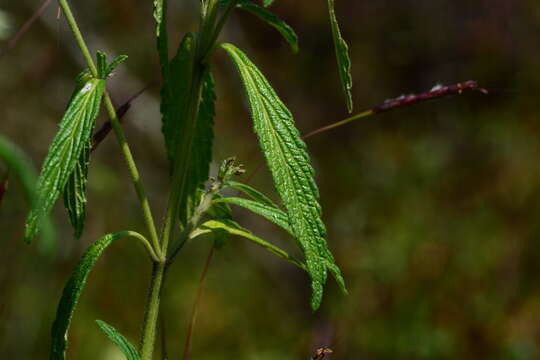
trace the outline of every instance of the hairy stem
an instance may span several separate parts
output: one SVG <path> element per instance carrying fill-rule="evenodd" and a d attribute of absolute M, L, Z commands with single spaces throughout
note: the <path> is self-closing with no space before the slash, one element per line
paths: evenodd
<path fill-rule="evenodd" d="M 152 273 L 152 277 L 147 302 L 140 347 L 141 360 L 152 360 L 156 335 L 157 324 L 159 313 L 161 294 L 165 272 L 165 263 L 159 262 L 154 262 Z"/>
<path fill-rule="evenodd" d="M 164 262 L 159 246 L 159 242 L 155 225 L 147 197 L 131 152 L 120 124 L 114 107 L 107 92 L 105 92 L 104 100 L 105 106 L 115 133 L 122 150 L 123 155 L 127 164 L 129 172 L 140 202 L 144 218 L 156 255 Z M 59 0 L 59 4 L 63 12 L 87 65 L 94 77 L 97 77 L 97 70 L 90 52 L 86 44 L 71 10 L 66 0 Z"/>

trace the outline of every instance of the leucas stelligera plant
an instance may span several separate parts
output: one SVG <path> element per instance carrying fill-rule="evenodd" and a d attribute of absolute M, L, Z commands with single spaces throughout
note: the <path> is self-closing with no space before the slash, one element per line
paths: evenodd
<path fill-rule="evenodd" d="M 68 342 L 68 330 L 80 295 L 94 264 L 110 244 L 118 239 L 130 237 L 143 243 L 152 264 L 152 274 L 139 349 L 108 324 L 98 320 L 98 325 L 120 348 L 128 359 L 153 359 L 161 291 L 165 273 L 189 241 L 204 236 L 214 242 L 214 247 L 221 247 L 229 236 L 239 236 L 257 244 L 271 253 L 288 261 L 310 275 L 312 288 L 311 306 L 314 311 L 320 306 L 328 272 L 336 279 L 342 290 L 346 292 L 344 281 L 325 240 L 326 231 L 322 221 L 318 190 L 305 144 L 295 126 L 293 116 L 277 95 L 265 77 L 244 52 L 230 43 L 218 44 L 217 39 L 231 12 L 236 9 L 246 10 L 276 28 L 290 44 L 294 52 L 298 50 L 297 37 L 294 31 L 267 8 L 273 1 L 267 0 L 260 6 L 249 0 L 201 0 L 200 5 L 200 22 L 197 31 L 184 36 L 174 56 L 170 61 L 167 36 L 167 0 L 154 0 L 157 45 L 162 77 L 161 106 L 163 135 L 170 167 L 170 190 L 165 218 L 160 228 L 156 224 L 135 161 L 106 88 L 107 77 L 128 56 L 119 56 L 109 64 L 105 53 L 97 51 L 95 63 L 66 0 L 58 1 L 87 65 L 86 69 L 78 76 L 73 94 L 43 164 L 25 231 L 25 240 L 30 241 L 37 235 L 57 200 L 62 196 L 76 239 L 83 233 L 86 214 L 86 185 L 93 144 L 93 133 L 100 108 L 104 105 L 124 157 L 139 200 L 146 227 L 145 235 L 132 231 L 123 231 L 106 235 L 94 242 L 85 253 L 65 286 L 53 326 L 50 359 L 64 359 Z M 280 206 L 249 185 L 235 181 L 234 177 L 244 171 L 233 158 L 224 160 L 215 179 L 209 178 L 209 166 L 212 161 L 213 125 L 216 98 L 210 60 L 220 48 L 229 56 L 240 74 L 249 102 L 255 131 L 281 201 Z M 265 218 L 288 232 L 302 250 L 303 259 L 296 259 L 285 251 L 258 237 L 233 221 L 230 205 L 243 207 Z M 350 65 L 347 45 L 341 36 L 334 12 L 334 0 L 328 0 L 331 28 L 334 38 L 339 71 L 349 112 L 352 108 Z M 220 192 L 231 187 L 243 193 L 246 197 L 225 197 Z"/>
<path fill-rule="evenodd" d="M 200 0 L 200 22 L 197 31 L 184 36 L 174 56 L 170 60 L 167 33 L 167 0 L 154 0 L 157 46 L 162 78 L 161 101 L 162 129 L 169 164 L 170 188 L 165 220 L 157 227 L 140 175 L 119 121 L 123 109 L 115 110 L 105 87 L 109 74 L 128 57 L 119 56 L 109 64 L 105 54 L 97 50 L 95 63 L 66 0 L 58 0 L 87 65 L 76 80 L 75 89 L 50 147 L 37 182 L 36 191 L 32 189 L 33 176 L 28 166 L 17 166 L 26 162 L 14 145 L 0 137 L 0 156 L 11 165 L 27 185 L 32 206 L 25 229 L 26 240 L 31 241 L 39 232 L 50 233 L 49 213 L 61 194 L 76 238 L 83 234 L 86 214 L 86 182 L 92 153 L 106 132 L 94 130 L 100 107 L 104 107 L 110 119 L 104 128 L 112 127 L 129 171 L 138 198 L 146 229 L 145 235 L 129 230 L 103 236 L 90 246 L 65 286 L 53 326 L 50 359 L 64 359 L 68 343 L 68 331 L 79 298 L 94 264 L 111 243 L 122 238 L 134 238 L 144 245 L 152 265 L 152 275 L 142 328 L 138 350 L 123 336 L 111 326 L 100 320 L 97 324 L 113 342 L 117 344 L 128 360 L 153 358 L 161 291 L 167 269 L 181 255 L 185 245 L 195 238 L 211 240 L 214 248 L 222 247 L 230 236 L 241 237 L 286 260 L 309 274 L 312 288 L 311 306 L 314 311 L 320 306 L 328 273 L 332 275 L 346 294 L 345 283 L 325 240 L 326 232 L 321 217 L 318 191 L 305 143 L 295 126 L 293 116 L 278 96 L 262 73 L 245 53 L 230 43 L 217 44 L 217 39 L 231 12 L 237 9 L 250 12 L 278 30 L 294 51 L 298 51 L 297 35 L 289 26 L 266 8 L 274 1 L 264 0 L 262 6 L 250 0 Z M 223 160 L 217 175 L 210 179 L 209 166 L 212 161 L 213 125 L 216 98 L 210 60 L 219 49 L 229 56 L 240 75 L 250 106 L 254 129 L 281 201 L 279 205 L 257 190 L 234 179 L 244 171 L 234 158 Z M 231 214 L 231 206 L 239 206 L 261 216 L 289 233 L 301 250 L 304 258 L 296 259 L 284 250 L 258 237 L 234 221 Z M 439 86 L 426 93 L 392 99 L 379 106 L 309 134 L 303 138 L 363 117 L 420 101 L 479 88 L 473 81 L 450 86 Z M 330 26 L 333 37 L 338 70 L 349 113 L 353 111 L 352 84 L 348 47 L 341 35 L 334 10 L 334 0 L 327 0 Z M 233 188 L 245 197 L 224 196 L 222 191 Z M 189 338 L 185 348 L 189 352 Z"/>

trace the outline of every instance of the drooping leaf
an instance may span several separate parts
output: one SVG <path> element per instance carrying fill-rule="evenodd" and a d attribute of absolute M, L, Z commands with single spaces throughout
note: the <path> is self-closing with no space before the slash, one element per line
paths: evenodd
<path fill-rule="evenodd" d="M 140 356 L 138 352 L 134 346 L 120 333 L 113 327 L 104 322 L 100 320 L 96 320 L 97 324 L 111 341 L 116 344 L 125 356 L 127 360 L 140 360 Z"/>
<path fill-rule="evenodd" d="M 256 236 L 233 221 L 229 220 L 209 220 L 202 225 L 196 230 L 194 232 L 193 238 L 208 233 L 218 231 L 224 231 L 230 234 L 242 237 L 264 248 L 275 255 L 292 263 L 305 270 L 306 270 L 305 265 L 295 258 L 283 250 Z"/>
<path fill-rule="evenodd" d="M 107 247 L 115 240 L 128 236 L 128 232 L 120 232 L 113 234 L 109 234 L 99 239 L 88 248 L 77 267 L 72 274 L 65 287 L 58 307 L 55 320 L 52 327 L 52 340 L 49 360 L 64 360 L 68 342 L 68 333 L 73 315 L 81 294 L 85 286 L 88 277 L 95 264 Z"/>
<path fill-rule="evenodd" d="M 279 207 L 270 199 L 268 197 L 252 187 L 251 186 L 234 181 L 229 181 L 224 184 L 224 188 L 231 187 L 242 192 L 253 200 L 271 207 L 278 209 Z"/>
<path fill-rule="evenodd" d="M 58 197 L 65 187 L 70 175 L 74 170 L 90 138 L 100 106 L 104 91 L 105 81 L 101 79 L 91 79 L 80 89 L 72 99 L 60 124 L 59 132 L 54 137 L 37 183 L 37 199 L 27 219 L 25 237 L 28 242 L 36 235 L 41 220 L 48 215 Z"/>
<path fill-rule="evenodd" d="M 249 0 L 240 0 L 237 6 L 239 8 L 247 11 L 258 17 L 276 29 L 285 39 L 289 44 L 295 53 L 299 51 L 298 42 L 298 37 L 294 30 L 284 21 L 275 14 L 266 9 L 261 7 Z M 272 3 L 269 1 L 265 1 L 265 6 L 268 6 Z"/>
<path fill-rule="evenodd" d="M 190 156 L 187 162 L 187 171 L 189 175 L 185 181 L 181 199 L 178 200 L 179 216 L 184 225 L 197 203 L 191 197 L 197 188 L 201 188 L 208 179 L 210 163 L 212 159 L 213 129 L 215 110 L 215 100 L 214 81 L 209 69 L 196 69 L 203 72 L 202 79 L 194 79 L 194 61 L 195 41 L 192 34 L 188 34 L 184 37 L 177 54 L 170 63 L 170 76 L 166 84 L 167 88 L 162 91 L 165 97 L 162 104 L 163 130 L 168 155 L 171 166 L 171 173 L 174 173 L 175 154 L 181 141 L 187 132 L 191 132 L 190 124 L 190 116 L 196 111 L 197 116 L 191 146 Z M 192 109 L 192 99 L 200 99 L 200 103 Z M 199 85 L 201 88 L 199 97 Z M 178 183 L 172 186 L 180 186 Z"/>
<path fill-rule="evenodd" d="M 238 68 L 247 93 L 251 108 L 255 131 L 259 139 L 260 146 L 265 156 L 277 190 L 287 211 L 289 222 L 297 240 L 301 245 L 312 282 L 312 295 L 311 304 L 313 309 L 317 309 L 320 305 L 328 269 L 344 289 L 343 282 L 338 266 L 328 266 L 334 263 L 333 257 L 327 246 L 325 239 L 326 233 L 325 227 L 321 219 L 321 208 L 318 202 L 319 195 L 306 146 L 295 126 L 292 114 L 282 102 L 264 76 L 242 51 L 230 44 L 221 45 L 229 54 Z"/>
<path fill-rule="evenodd" d="M 337 60 L 339 75 L 346 100 L 347 108 L 350 114 L 353 110 L 352 87 L 351 63 L 349 55 L 349 49 L 348 45 L 341 34 L 335 11 L 335 0 L 327 0 L 328 2 L 329 15 Z"/>
<path fill-rule="evenodd" d="M 279 209 L 265 204 L 260 202 L 255 201 L 236 197 L 224 197 L 219 199 L 214 200 L 214 203 L 226 203 L 231 204 L 242 207 L 250 211 L 263 217 L 282 228 L 289 233 L 294 236 L 295 236 L 291 228 L 289 223 L 289 219 L 286 213 Z"/>
<path fill-rule="evenodd" d="M 35 189 L 37 178 L 36 172 L 31 161 L 23 151 L 16 145 L 0 134 L 0 158 L 7 166 L 10 172 L 15 175 L 22 186 L 29 203 L 32 205 L 36 202 Z M 47 215 L 45 216 L 41 225 L 42 237 L 44 244 L 44 249 L 47 251 L 51 251 L 55 244 L 55 239 L 54 228 Z"/>
<path fill-rule="evenodd" d="M 84 227 L 86 216 L 86 201 L 87 203 L 86 189 L 91 148 L 91 140 L 87 142 L 87 143 L 76 165 L 74 170 L 71 174 L 63 191 L 64 203 L 69 216 L 70 222 L 74 229 L 74 235 L 77 239 L 81 237 Z"/>

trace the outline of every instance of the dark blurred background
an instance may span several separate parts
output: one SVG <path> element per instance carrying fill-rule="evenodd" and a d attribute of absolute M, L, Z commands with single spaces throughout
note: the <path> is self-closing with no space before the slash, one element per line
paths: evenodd
<path fill-rule="evenodd" d="M 540 355 L 540 165 L 540 101 L 540 3 L 536 0 L 442 0 L 364 1 L 340 0 L 336 9 L 351 50 L 357 112 L 404 93 L 424 91 L 439 83 L 447 84 L 473 79 L 491 91 L 489 96 L 473 93 L 426 103 L 369 118 L 309 139 L 308 144 L 317 173 L 329 243 L 346 278 L 351 295 L 343 296 L 330 280 L 320 312 L 310 312 L 308 276 L 241 239 L 232 239 L 212 263 L 193 341 L 192 359 L 307 359 L 315 348 L 329 345 L 334 351 L 333 359 L 538 359 Z M 56 251 L 50 252 L 38 241 L 29 247 L 21 241 L 27 206 L 20 185 L 13 181 L 0 209 L 0 359 L 46 359 L 50 328 L 62 288 L 85 248 L 103 234 L 128 229 L 144 231 L 140 210 L 116 141 L 111 135 L 93 155 L 90 173 L 87 227 L 81 240 L 75 242 L 60 201 L 53 215 L 58 234 Z M 169 175 L 160 132 L 158 63 L 155 51 L 151 1 L 73 1 L 73 7 L 92 50 L 103 49 L 111 55 L 130 55 L 108 84 L 114 99 L 119 105 L 148 83 L 151 87 L 133 103 L 124 125 L 158 219 L 162 217 Z M 277 32 L 246 13 L 234 13 L 221 38 L 243 48 L 261 68 L 295 116 L 302 133 L 347 117 L 339 83 L 324 1 L 277 0 L 273 10 L 289 22 L 299 33 L 301 52 L 294 56 Z M 36 166 L 41 164 L 83 63 L 64 19 L 57 20 L 57 5 L 53 3 L 11 51 L 0 59 L 0 132 L 27 151 Z M 91 276 L 76 313 L 70 337 L 69 359 L 122 359 L 95 324 L 94 319 L 103 319 L 137 342 L 150 268 L 142 248 L 125 239 L 108 249 Z M 218 107 L 214 164 L 235 154 L 251 173 L 261 162 L 241 84 L 231 62 L 221 50 L 213 59 L 217 83 Z M 188 245 L 169 275 L 164 295 L 163 309 L 170 359 L 180 359 L 190 311 L 210 241 L 199 240 Z M 3 1 L 0 6 L 0 46 L 4 46 L 42 2 L 35 0 Z M 171 48 L 175 49 L 183 34 L 196 26 L 199 1 L 170 1 Z M 294 243 L 272 225 L 243 211 L 234 211 L 238 221 L 266 239 L 295 252 Z M 268 172 L 261 170 L 251 184 L 276 198 Z"/>

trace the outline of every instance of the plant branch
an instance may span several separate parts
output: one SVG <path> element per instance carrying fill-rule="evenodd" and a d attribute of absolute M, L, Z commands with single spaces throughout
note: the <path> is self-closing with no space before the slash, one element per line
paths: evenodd
<path fill-rule="evenodd" d="M 159 242 L 156 229 L 144 188 L 138 171 L 115 110 L 109 95 L 106 91 L 104 97 L 105 107 L 109 116 L 114 131 L 116 135 L 126 162 L 128 169 L 142 208 L 144 219 L 156 254 L 161 260 L 159 261 L 164 261 L 163 256 L 160 251 Z M 71 10 L 66 0 L 58 0 L 60 5 L 77 43 L 86 62 L 93 76 L 97 77 L 97 70 L 89 50 L 86 44 Z"/>
<path fill-rule="evenodd" d="M 403 95 L 399 97 L 387 100 L 382 104 L 371 109 L 345 119 L 310 132 L 301 138 L 306 139 L 312 136 L 344 125 L 358 119 L 404 107 L 430 100 L 453 95 L 460 95 L 466 91 L 476 91 L 484 94 L 488 94 L 487 90 L 479 87 L 478 83 L 475 81 L 468 81 L 447 86 L 437 85 L 429 91 L 417 94 Z"/>
<path fill-rule="evenodd" d="M 142 242 L 142 243 L 145 247 L 149 253 L 151 257 L 154 262 L 159 262 L 160 260 L 155 253 L 155 252 L 150 243 L 144 236 L 136 232 L 132 231 L 125 231 L 126 237 L 131 237 L 137 239 Z"/>

